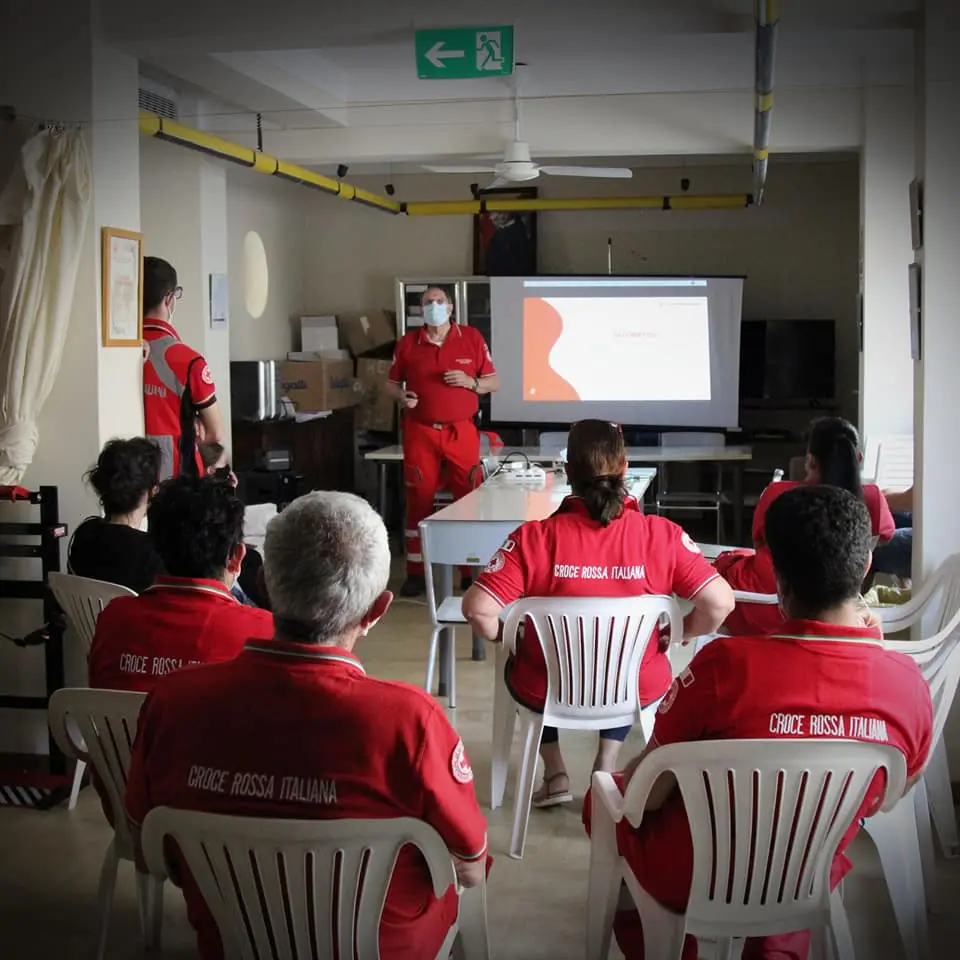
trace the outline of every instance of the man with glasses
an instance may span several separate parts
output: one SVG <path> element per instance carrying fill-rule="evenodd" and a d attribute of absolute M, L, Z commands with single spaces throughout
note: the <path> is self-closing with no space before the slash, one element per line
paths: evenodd
<path fill-rule="evenodd" d="M 167 261 L 154 257 L 145 257 L 143 272 L 144 338 L 144 407 L 146 435 L 158 443 L 162 455 L 160 481 L 182 475 L 200 477 L 205 473 L 198 450 L 198 441 L 219 442 L 223 437 L 222 421 L 212 375 L 203 356 L 182 342 L 171 322 L 183 291 L 174 268 Z"/>

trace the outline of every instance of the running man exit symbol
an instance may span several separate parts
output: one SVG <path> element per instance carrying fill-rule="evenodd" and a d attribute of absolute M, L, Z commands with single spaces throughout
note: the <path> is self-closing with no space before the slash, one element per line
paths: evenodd
<path fill-rule="evenodd" d="M 465 79 L 511 75 L 514 67 L 513 26 L 503 25 L 488 27 L 415 30 L 415 59 L 418 78 L 423 79 Z"/>
<path fill-rule="evenodd" d="M 477 50 L 476 57 L 478 70 L 499 72 L 502 64 L 501 47 L 501 36 L 499 31 L 485 31 L 477 33 Z"/>

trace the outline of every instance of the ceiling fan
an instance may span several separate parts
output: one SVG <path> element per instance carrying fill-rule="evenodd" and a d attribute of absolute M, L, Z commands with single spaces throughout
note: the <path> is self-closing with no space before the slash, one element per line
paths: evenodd
<path fill-rule="evenodd" d="M 490 173 L 496 177 L 489 187 L 494 187 L 537 179 L 542 174 L 554 176 L 619 179 L 633 178 L 631 168 L 569 165 L 541 165 L 532 160 L 529 144 L 522 140 L 520 134 L 520 110 L 518 82 L 515 74 L 514 79 L 514 113 L 515 135 L 513 142 L 506 144 L 503 160 L 493 165 L 424 165 L 425 170 L 435 173 L 477 174 Z"/>

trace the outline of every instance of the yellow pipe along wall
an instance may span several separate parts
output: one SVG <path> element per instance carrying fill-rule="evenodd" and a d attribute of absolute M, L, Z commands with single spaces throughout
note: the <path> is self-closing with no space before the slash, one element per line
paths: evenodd
<path fill-rule="evenodd" d="M 754 201 L 751 194 L 630 196 L 608 197 L 508 199 L 492 196 L 488 199 L 410 202 L 402 203 L 345 182 L 333 179 L 261 152 L 144 111 L 140 113 L 139 128 L 142 133 L 247 166 L 255 172 L 302 184 L 332 195 L 391 213 L 413 216 L 476 215 L 485 212 L 567 211 L 617 209 L 699 210 L 745 208 Z"/>

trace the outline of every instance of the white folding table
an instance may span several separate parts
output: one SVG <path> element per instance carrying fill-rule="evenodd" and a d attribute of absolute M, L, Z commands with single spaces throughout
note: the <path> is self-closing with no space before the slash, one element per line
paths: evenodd
<path fill-rule="evenodd" d="M 541 484 L 513 480 L 503 475 L 492 477 L 475 490 L 424 520 L 424 524 L 436 525 L 432 535 L 444 539 L 444 556 L 456 556 L 455 566 L 484 566 L 513 530 L 526 521 L 542 520 L 554 513 L 571 488 L 552 473 L 548 473 Z M 644 496 L 656 475 L 656 468 L 631 468 L 627 474 L 627 487 L 642 506 Z M 445 630 L 440 642 L 439 696 L 446 696 L 450 670 L 451 639 Z M 453 592 L 453 565 L 445 564 L 440 569 L 438 597 L 449 597 Z M 485 640 L 474 635 L 473 660 L 484 660 L 486 655 Z"/>
<path fill-rule="evenodd" d="M 742 543 L 744 514 L 743 493 L 744 468 L 752 458 L 752 447 L 748 445 L 728 445 L 724 446 L 660 447 L 627 447 L 626 456 L 629 464 L 710 463 L 722 463 L 731 465 L 733 484 L 732 497 L 734 537 L 736 543 Z M 387 509 L 387 470 L 390 464 L 402 464 L 403 454 L 401 445 L 392 445 L 365 453 L 365 459 L 378 464 L 378 499 L 381 515 L 385 517 Z M 534 464 L 549 464 L 561 458 L 558 450 L 538 447 L 506 447 L 486 457 L 502 461 L 512 455 L 511 459 L 522 459 L 521 454 Z"/>

